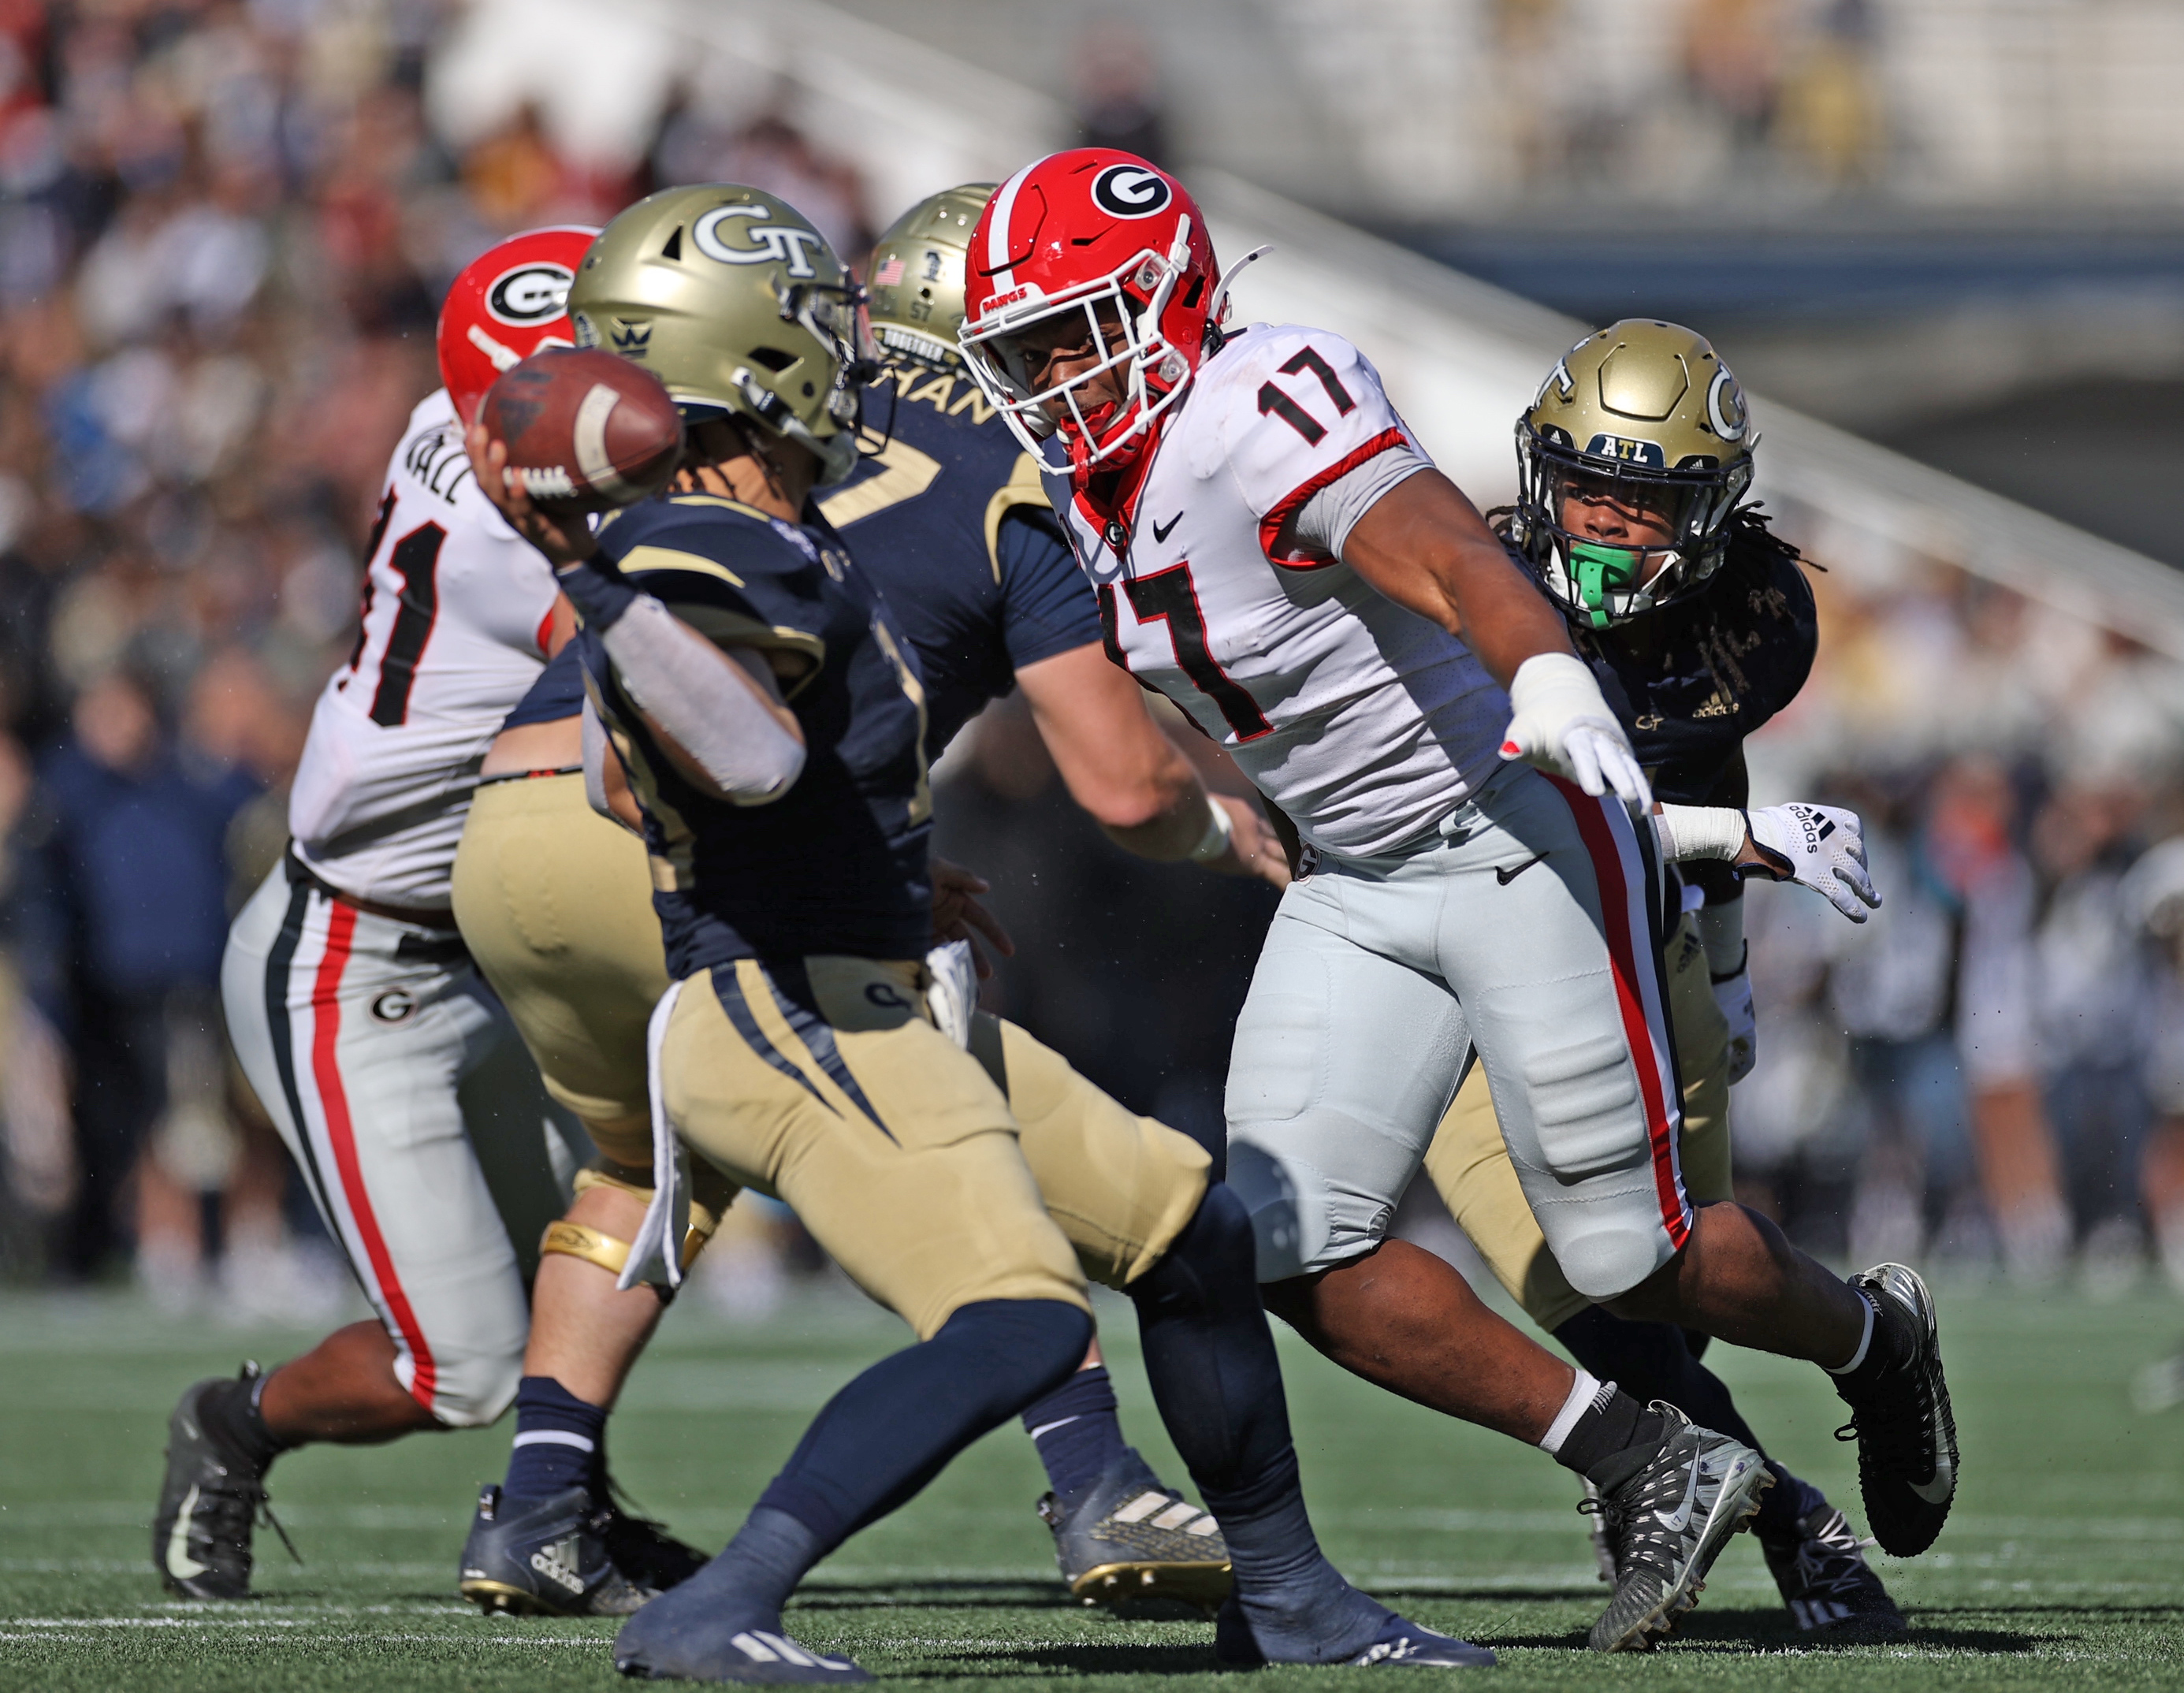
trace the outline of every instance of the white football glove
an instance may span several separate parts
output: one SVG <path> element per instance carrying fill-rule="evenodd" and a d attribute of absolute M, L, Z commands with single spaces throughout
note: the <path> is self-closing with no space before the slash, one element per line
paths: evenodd
<path fill-rule="evenodd" d="M 935 946 L 928 952 L 926 962 L 933 981 L 927 992 L 927 1004 L 935 1025 L 961 1048 L 968 1049 L 972 1018 L 978 1005 L 978 985 L 972 945 L 967 940 L 956 940 Z"/>
<path fill-rule="evenodd" d="M 1756 1065 L 1756 1019 L 1748 970 L 1741 962 L 1734 975 L 1712 978 L 1712 992 L 1727 1024 L 1727 1079 L 1732 1086 L 1750 1074 Z"/>
<path fill-rule="evenodd" d="M 1818 891 L 1853 923 L 1867 921 L 1867 908 L 1879 908 L 1882 899 L 1870 880 L 1858 814 L 1843 808 L 1793 802 L 1748 812 L 1747 820 L 1752 842 L 1769 860 L 1776 879 L 1793 881 Z"/>
<path fill-rule="evenodd" d="M 1589 667 L 1568 654 L 1536 654 L 1520 665 L 1509 687 L 1513 716 L 1503 738 L 1500 753 L 1505 760 L 1521 760 L 1575 782 L 1587 795 L 1597 797 L 1612 789 L 1629 807 L 1648 811 L 1653 804 L 1650 787 L 1623 729 L 1606 702 Z"/>

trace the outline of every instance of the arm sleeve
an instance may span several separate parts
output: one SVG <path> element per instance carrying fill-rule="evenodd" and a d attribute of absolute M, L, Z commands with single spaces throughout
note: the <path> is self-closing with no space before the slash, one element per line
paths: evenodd
<path fill-rule="evenodd" d="M 1246 342 L 1251 364 L 1228 379 L 1223 445 L 1237 486 L 1260 521 L 1261 549 L 1276 565 L 1310 569 L 1333 562 L 1356 520 L 1395 484 L 1432 464 L 1392 406 L 1374 367 L 1351 343 L 1329 332 L 1282 328 Z"/>
<path fill-rule="evenodd" d="M 1052 516 L 1021 506 L 1011 511 L 1000 526 L 996 554 L 1000 568 L 1004 641 L 1012 670 L 1101 640 L 1097 601 Z"/>

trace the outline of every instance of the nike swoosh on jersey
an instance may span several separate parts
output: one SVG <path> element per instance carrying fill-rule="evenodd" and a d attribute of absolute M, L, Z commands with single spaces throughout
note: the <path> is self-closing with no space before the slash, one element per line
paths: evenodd
<path fill-rule="evenodd" d="M 1156 521 L 1152 524 L 1152 531 L 1156 543 L 1164 543 L 1184 514 L 1179 510 L 1164 526 Z"/>
<path fill-rule="evenodd" d="M 1673 1532 L 1681 1532 L 1688 1526 L 1692 1515 L 1700 1473 L 1700 1465 L 1695 1462 L 1688 1473 L 1685 1492 L 1676 1512 L 1669 1513 L 1657 1511 L 1653 1513 L 1663 1526 Z"/>
<path fill-rule="evenodd" d="M 1541 861 L 1546 855 L 1541 853 L 1513 868 L 1506 870 L 1497 867 L 1495 872 L 1497 881 L 1501 885 L 1507 886 L 1525 871 Z"/>
<path fill-rule="evenodd" d="M 205 1573 L 209 1567 L 192 1558 L 188 1550 L 188 1533 L 192 1513 L 199 1495 L 199 1487 L 193 1483 L 182 1501 L 170 1531 L 165 1553 L 166 1573 L 178 1579 L 188 1579 Z"/>

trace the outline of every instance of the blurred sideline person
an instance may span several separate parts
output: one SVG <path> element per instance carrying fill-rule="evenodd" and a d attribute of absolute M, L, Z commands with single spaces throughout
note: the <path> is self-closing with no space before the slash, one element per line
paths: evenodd
<path fill-rule="evenodd" d="M 1513 539 L 1616 710 L 1650 781 L 1667 884 L 1666 986 L 1683 1103 L 1677 1150 L 1687 1195 L 1700 1207 L 1732 1200 L 1730 1090 L 1756 1060 L 1740 878 L 1753 875 L 1797 881 L 1824 894 L 1853 922 L 1875 904 L 1855 813 L 1795 804 L 1751 812 L 1743 740 L 1794 699 L 1808 677 L 1818 643 L 1815 605 L 1795 549 L 1773 537 L 1757 509 L 1738 504 L 1752 476 L 1752 450 L 1741 388 L 1706 340 L 1680 326 L 1631 319 L 1587 337 L 1559 360 L 1518 428 L 1521 502 L 1488 518 Z M 1758 1449 L 1725 1386 L 1698 1361 L 1704 1340 L 1668 1322 L 1625 1322 L 1577 1293 L 1557 1264 L 1512 1164 L 1483 1071 L 1474 1066 L 1435 1133 L 1424 1167 L 1453 1216 L 1510 1294 L 1587 1369 L 1646 1400 L 1662 1399 Z M 1753 1528 L 1797 1627 L 1846 1639 L 1898 1634 L 1905 1625 L 1841 1512 L 1778 1462 L 1768 1462 L 1776 1484 L 1765 1495 Z M 1593 1517 L 1605 1579 L 1613 1580 L 1613 1557 Z"/>
<path fill-rule="evenodd" d="M 582 338 L 642 346 L 693 426 L 676 493 L 618 511 L 598 532 L 536 512 L 504 474 L 505 449 L 473 427 L 468 450 L 508 515 L 552 560 L 580 616 L 587 689 L 641 804 L 671 977 L 649 1032 L 656 1188 L 621 1277 L 677 1283 L 683 1240 L 675 1145 L 787 1203 L 854 1280 L 911 1323 L 917 1343 L 861 1373 L 826 1406 L 724 1552 L 623 1624 L 613 1656 L 625 1674 L 764 1682 L 866 1680 L 853 1662 L 816 1656 L 784 1635 L 781 1608 L 814 1562 L 915 1495 L 965 1445 L 1077 1373 L 1093 1331 L 1078 1251 L 1155 1261 L 1129 1283 L 1163 1419 L 1228 1540 L 1236 1603 L 1249 1608 L 1263 1660 L 1449 1666 L 1492 1662 L 1492 1654 L 1417 1627 L 1351 1588 L 1318 1551 L 1304 1509 L 1273 1341 L 1253 1284 L 1250 1222 L 1231 1193 L 1175 1159 L 1145 1156 L 1165 1129 L 1116 1111 L 1050 1125 L 1018 1122 L 985 1068 L 933 1018 L 926 692 L 895 622 L 810 498 L 854 469 L 855 283 L 808 222 L 758 190 L 716 185 L 657 193 L 619 216 L 588 254 L 569 301 Z M 1051 1128 L 1071 1143 L 1038 1183 L 1020 1146 Z"/>
<path fill-rule="evenodd" d="M 1658 885 L 1626 806 L 1652 805 L 1628 739 L 1557 615 L 1395 414 L 1372 367 L 1340 337 L 1298 326 L 1223 329 L 1227 293 L 1195 205 L 1176 181 L 1129 155 L 1081 148 L 1029 164 L 998 190 L 976 232 L 964 347 L 971 368 L 1029 446 L 1046 444 L 1050 497 L 1099 594 L 1112 654 L 1189 711 L 1293 821 L 1312 856 L 1276 914 L 1239 1023 L 1228 1089 L 1231 1181 L 1252 1211 L 1268 1304 L 1344 1366 L 1415 1399 L 1540 1445 L 1598 1486 L 1618 1581 L 1591 1640 L 1602 1651 L 1640 1647 L 1691 1606 L 1710 1562 L 1772 1481 L 1752 1449 L 1564 1365 L 1490 1312 L 1445 1262 L 1385 1235 L 1398 1201 L 1474 1057 L 1483 1064 L 1524 1193 L 1564 1273 L 1587 1298 L 1821 1364 L 1854 1406 L 1869 1514 L 1884 1545 L 1915 1553 L 1936 1534 L 1953 1490 L 1955 1453 L 1930 1299 L 1911 1273 L 1888 1266 L 1848 1284 L 1794 1250 L 1770 1222 L 1730 1203 L 1693 1208 L 1676 1165 L 1677 1093 L 1656 954 Z"/>
<path fill-rule="evenodd" d="M 320 694 L 290 799 L 291 849 L 232 924 L 222 970 L 222 997 L 236 1054 L 377 1316 L 340 1329 L 289 1363 L 191 1386 L 170 1417 L 166 1472 L 153 1529 L 153 1561 L 170 1590 L 196 1600 L 246 1597 L 265 1473 L 279 1453 L 315 1441 L 373 1445 L 412 1433 L 490 1424 L 514 1397 L 528 1323 L 526 1292 L 540 1229 L 565 1206 L 582 1136 L 550 1102 L 506 1012 L 470 962 L 450 911 L 449 873 L 483 752 L 571 627 L 549 569 L 479 493 L 460 434 L 495 373 L 541 346 L 569 343 L 564 296 L 593 231 L 559 227 L 518 236 L 490 250 L 456 278 L 439 322 L 442 388 L 419 404 L 393 460 L 369 542 L 360 628 L 350 658 Z M 694 1556 L 613 1509 L 601 1487 L 597 1506 L 633 1580 L 654 1584 L 690 1568 Z"/>
<path fill-rule="evenodd" d="M 573 647 L 546 670 L 488 753 L 454 872 L 454 911 L 475 957 L 515 1018 L 554 1096 L 590 1128 L 601 1158 L 578 1177 L 577 1203 L 545 1238 L 510 1470 L 483 1497 L 460 1574 L 463 1591 L 488 1609 L 562 1612 L 586 1606 L 591 1584 L 618 1579 L 584 1534 L 588 1495 L 571 1482 L 572 1442 L 596 1440 L 646 1330 L 601 1318 L 610 1306 L 666 1291 L 613 1289 L 653 1190 L 651 1116 L 645 1083 L 646 1022 L 669 982 L 643 846 L 591 809 L 582 767 L 582 681 Z M 1254 807 L 1207 794 L 1188 761 L 1152 721 L 1138 687 L 1104 658 L 1096 608 L 1050 512 L 1034 468 L 961 370 L 954 346 L 968 232 L 991 189 L 982 184 L 929 198 L 900 219 L 874 248 L 872 327 L 888 355 L 865 410 L 885 445 L 816 502 L 822 515 L 851 537 L 914 654 L 925 690 L 928 761 L 988 703 L 1021 686 L 1072 793 L 1120 845 L 1143 855 L 1287 882 L 1284 857 Z M 1215 1603 L 1227 1592 L 1226 1547 L 1124 1442 L 1096 1345 L 1084 1370 L 1023 1413 L 1054 1489 L 1043 1505 L 1065 1579 L 1082 1598 Z M 1205 1157 L 1186 1138 L 1123 1111 L 1021 1029 L 978 1013 L 972 1047 L 1028 1128 L 1023 1147 L 1035 1176 L 1078 1135 L 1134 1123 L 1139 1159 L 1174 1166 L 1180 1185 L 1201 1185 Z M 975 902 L 984 884 L 936 860 L 937 934 L 957 934 L 967 919 L 999 938 Z M 1086 1253 L 1088 1275 L 1113 1284 L 1141 1275 L 1158 1255 L 1136 1239 Z M 686 1269 L 732 1193 L 702 1162 Z M 612 801 L 631 830 L 642 823 L 611 758 L 605 761 Z M 579 1551 L 542 1571 L 532 1554 L 573 1537 Z M 632 1343 L 625 1352 L 594 1338 L 594 1326 Z"/>

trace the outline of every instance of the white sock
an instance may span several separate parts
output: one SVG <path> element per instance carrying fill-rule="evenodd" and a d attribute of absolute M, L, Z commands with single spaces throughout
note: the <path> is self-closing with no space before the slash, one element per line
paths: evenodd
<path fill-rule="evenodd" d="M 1866 1360 L 1874 1331 L 1876 1309 L 1869 1295 L 1860 1290 L 1859 1296 L 1865 1311 L 1864 1329 L 1857 1348 L 1848 1361 L 1840 1367 L 1825 1367 L 1831 1374 L 1846 1375 L 1855 1371 Z"/>
<path fill-rule="evenodd" d="M 1562 1445 L 1583 1414 L 1615 1389 L 1613 1383 L 1604 1384 L 1581 1367 L 1575 1371 L 1575 1379 L 1563 1406 L 1538 1444 L 1540 1449 L 1551 1456 L 1557 1454 Z"/>

